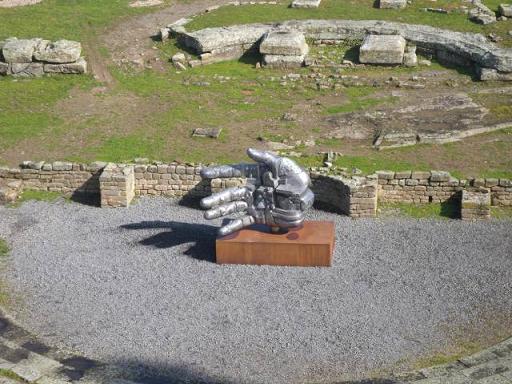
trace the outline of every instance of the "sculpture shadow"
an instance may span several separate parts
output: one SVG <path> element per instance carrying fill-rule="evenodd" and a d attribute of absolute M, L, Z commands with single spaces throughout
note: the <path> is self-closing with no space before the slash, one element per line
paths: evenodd
<path fill-rule="evenodd" d="M 226 378 L 213 377 L 200 369 L 195 369 L 185 363 L 179 364 L 168 362 L 159 363 L 155 362 L 143 362 L 132 359 L 115 360 L 114 365 L 122 369 L 124 378 L 128 380 L 142 384 L 182 384 L 186 383 L 195 384 L 236 384 L 236 382 Z"/>
<path fill-rule="evenodd" d="M 161 229 L 161 232 L 139 241 L 141 245 L 153 247 L 162 249 L 171 248 L 184 244 L 193 243 L 183 254 L 196 259 L 204 261 L 215 262 L 215 242 L 218 228 L 211 225 L 188 223 L 172 221 L 141 221 L 143 222 L 121 225 L 122 229 L 132 230 Z"/>

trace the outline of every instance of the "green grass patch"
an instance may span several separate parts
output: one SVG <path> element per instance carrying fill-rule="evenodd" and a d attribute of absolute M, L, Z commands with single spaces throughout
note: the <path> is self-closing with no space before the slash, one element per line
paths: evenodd
<path fill-rule="evenodd" d="M 55 192 L 36 190 L 27 189 L 22 192 L 17 201 L 10 206 L 15 207 L 19 206 L 25 202 L 30 201 L 44 201 L 51 202 L 56 200 L 64 196 L 61 193 Z"/>
<path fill-rule="evenodd" d="M 145 13 L 156 10 L 144 8 L 133 8 L 128 6 L 130 0 L 113 0 L 109 1 L 99 0 L 46 0 L 38 4 L 15 8 L 0 8 L 0 39 L 12 36 L 23 38 L 41 37 L 47 39 L 68 39 L 82 41 L 100 28 L 108 26 L 121 17 Z"/>
<path fill-rule="evenodd" d="M 505 220 L 512 220 L 512 207 L 493 207 L 495 206 L 491 207 L 491 217 L 496 219 Z"/>
<path fill-rule="evenodd" d="M 378 205 L 382 216 L 391 213 L 402 215 L 418 219 L 421 218 L 457 218 L 459 213 L 459 208 L 455 202 L 446 202 L 442 203 L 411 204 L 405 203 L 385 203 Z"/>
<path fill-rule="evenodd" d="M 24 379 L 14 372 L 8 369 L 0 368 L 0 376 L 3 377 L 14 380 L 19 382 L 26 383 L 26 382 Z"/>
<path fill-rule="evenodd" d="M 0 257 L 6 256 L 9 252 L 9 247 L 6 241 L 5 240 L 0 238 Z"/>
<path fill-rule="evenodd" d="M 414 369 L 420 369 L 440 365 L 452 363 L 456 361 L 461 358 L 466 357 L 478 352 L 482 349 L 482 345 L 478 343 L 474 342 L 466 342 L 456 347 L 458 348 L 452 352 L 438 352 L 422 358 L 418 360 L 414 363 Z"/>
<path fill-rule="evenodd" d="M 0 99 L 2 103 L 0 110 L 0 149 L 5 149 L 25 139 L 50 135 L 61 126 L 62 120 L 50 111 L 52 106 L 59 100 L 67 97 L 71 89 L 75 87 L 86 88 L 91 87 L 96 83 L 90 76 L 56 76 L 33 79 L 24 79 L 0 78 Z"/>

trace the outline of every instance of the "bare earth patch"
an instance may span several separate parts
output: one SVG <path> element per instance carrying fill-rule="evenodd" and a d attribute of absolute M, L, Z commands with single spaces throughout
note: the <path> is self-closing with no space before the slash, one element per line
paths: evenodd
<path fill-rule="evenodd" d="M 0 0 L 0 8 L 9 8 L 23 6 L 36 4 L 41 2 L 43 0 Z"/>

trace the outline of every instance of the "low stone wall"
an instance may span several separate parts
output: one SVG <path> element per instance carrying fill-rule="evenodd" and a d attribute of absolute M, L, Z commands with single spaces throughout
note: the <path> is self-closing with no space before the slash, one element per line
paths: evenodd
<path fill-rule="evenodd" d="M 138 164 L 118 164 L 99 162 L 88 164 L 80 164 L 65 162 L 55 162 L 51 163 L 26 161 L 18 168 L 0 167 L 0 196 L 8 196 L 11 202 L 13 193 L 28 189 L 58 192 L 80 201 L 94 202 L 104 207 L 128 206 L 134 196 L 163 196 L 176 198 L 197 199 L 226 188 L 244 185 L 245 180 L 241 178 L 202 180 L 200 174 L 203 165 L 170 163 Z M 487 178 L 483 179 L 460 180 L 443 171 L 405 171 L 401 172 L 379 171 L 375 175 L 347 177 L 327 174 L 316 168 L 310 172 L 315 200 L 318 207 L 333 210 L 351 217 L 372 217 L 376 215 L 378 203 L 411 203 L 422 204 L 461 200 L 462 191 L 471 191 L 478 187 L 488 191 L 491 204 L 495 206 L 512 206 L 512 180 Z"/>
<path fill-rule="evenodd" d="M 312 189 L 315 194 L 315 204 L 321 208 L 331 209 L 348 216 L 353 217 L 375 217 L 377 209 L 377 190 L 378 186 L 376 178 L 360 177 L 345 178 L 340 176 L 332 176 L 311 172 L 310 175 L 312 182 Z"/>
<path fill-rule="evenodd" d="M 12 37 L 0 42 L 0 75 L 11 75 L 17 77 L 37 77 L 47 74 L 82 74 L 87 72 L 87 64 L 84 58 L 80 56 L 82 48 L 79 42 L 65 40 L 61 40 L 53 42 L 39 38 L 29 39 L 19 39 Z"/>
<path fill-rule="evenodd" d="M 500 48 L 490 42 L 482 34 L 456 32 L 423 25 L 418 25 L 372 20 L 292 20 L 279 23 L 237 25 L 228 27 L 210 28 L 192 32 L 187 32 L 184 23 L 168 26 L 170 32 L 176 34 L 180 45 L 205 57 L 205 62 L 239 58 L 243 54 L 250 49 L 255 49 L 264 35 L 270 31 L 293 30 L 301 32 L 308 38 L 319 41 L 362 41 L 367 34 L 386 35 L 401 35 L 408 42 L 417 45 L 419 53 L 428 54 L 438 58 L 441 62 L 470 65 L 474 65 L 482 76 L 482 80 L 512 80 L 512 49 Z"/>
<path fill-rule="evenodd" d="M 378 202 L 407 203 L 415 203 L 444 202 L 456 199 L 460 201 L 460 194 L 463 190 L 475 187 L 487 188 L 491 193 L 492 206 L 512 206 L 512 181 L 508 179 L 497 179 L 493 178 L 483 179 L 473 179 L 467 180 L 454 178 L 448 172 L 440 171 L 419 172 L 413 171 L 396 172 L 390 171 L 377 171 L 379 190 Z"/>
<path fill-rule="evenodd" d="M 180 197 L 200 197 L 208 195 L 211 191 L 210 186 L 210 182 L 202 180 L 200 174 L 201 166 L 197 165 L 190 165 L 174 163 L 168 164 L 134 165 L 135 179 L 135 195 L 140 196 L 150 195 L 155 196 Z"/>
<path fill-rule="evenodd" d="M 106 163 L 78 164 L 66 162 L 55 162 L 51 163 L 39 162 L 24 162 L 20 168 L 16 168 L 0 167 L 0 180 L 10 183 L 14 181 L 21 180 L 23 189 L 27 189 L 47 191 L 62 193 L 68 196 L 77 198 L 77 199 L 97 196 L 100 194 L 99 177 Z"/>

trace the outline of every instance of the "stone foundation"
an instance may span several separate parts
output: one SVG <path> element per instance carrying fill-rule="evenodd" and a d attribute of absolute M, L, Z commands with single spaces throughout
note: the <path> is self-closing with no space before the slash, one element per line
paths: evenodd
<path fill-rule="evenodd" d="M 82 48 L 79 42 L 64 40 L 52 42 L 38 38 L 32 39 L 19 39 L 12 37 L 4 41 L 0 41 L 0 75 L 9 75 L 17 77 L 39 77 L 45 74 L 82 74 L 87 72 L 87 64 L 84 58 L 80 57 Z"/>
<path fill-rule="evenodd" d="M 21 190 L 27 189 L 58 192 L 79 201 L 93 202 L 104 207 L 123 207 L 129 205 L 134 196 L 162 196 L 186 199 L 197 199 L 226 188 L 244 185 L 245 180 L 241 178 L 202 180 L 200 176 L 202 165 L 173 163 L 133 164 L 117 164 L 97 162 L 88 165 L 65 162 L 55 162 L 51 163 L 26 161 L 18 168 L 0 167 L 0 201 L 4 203 L 13 201 Z M 461 180 L 454 178 L 446 171 L 379 171 L 375 175 L 346 177 L 326 174 L 319 167 L 310 171 L 315 201 L 318 207 L 324 207 L 352 217 L 374 217 L 379 203 L 407 203 L 422 204 L 461 201 L 463 191 L 473 191 L 477 188 L 484 188 L 489 191 L 488 196 L 492 206 L 512 206 L 512 180 L 487 178 L 483 179 Z"/>
<path fill-rule="evenodd" d="M 218 28 L 208 28 L 188 33 L 185 28 L 186 22 L 176 26 L 169 26 L 169 30 L 177 36 L 179 44 L 184 48 L 193 50 L 200 55 L 209 53 L 208 60 L 214 63 L 216 56 L 220 60 L 235 59 L 239 58 L 249 49 L 257 48 L 263 36 L 268 32 L 284 30 L 302 32 L 306 38 L 316 41 L 329 41 L 335 43 L 345 41 L 362 41 L 366 35 L 401 35 L 409 44 L 417 46 L 419 52 L 437 57 L 445 61 L 463 63 L 469 66 L 497 72 L 496 80 L 509 80 L 512 72 L 512 48 L 501 48 L 490 42 L 481 34 L 456 32 L 423 25 L 417 25 L 375 20 L 291 20 L 280 23 L 238 25 Z M 483 71 L 482 81 L 491 77 L 488 72 Z M 231 52 L 230 56 L 224 53 Z"/>

